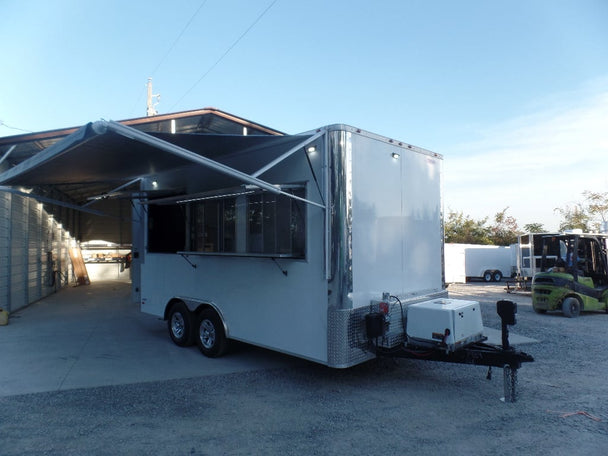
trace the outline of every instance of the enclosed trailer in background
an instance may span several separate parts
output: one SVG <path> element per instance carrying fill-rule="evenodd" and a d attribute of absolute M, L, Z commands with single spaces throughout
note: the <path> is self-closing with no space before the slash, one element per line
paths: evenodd
<path fill-rule="evenodd" d="M 445 246 L 445 255 L 446 283 L 463 283 L 467 280 L 474 279 L 481 279 L 487 282 L 499 282 L 505 277 L 511 277 L 514 273 L 515 264 L 513 261 L 513 249 L 509 246 L 501 246 L 470 244 L 448 243 Z"/>
<path fill-rule="evenodd" d="M 531 280 L 536 273 L 540 271 L 542 255 L 542 240 L 544 236 L 555 234 L 556 233 L 527 233 L 518 236 L 518 249 L 517 272 L 517 276 L 522 280 Z M 552 257 L 557 258 L 557 253 L 554 251 Z"/>

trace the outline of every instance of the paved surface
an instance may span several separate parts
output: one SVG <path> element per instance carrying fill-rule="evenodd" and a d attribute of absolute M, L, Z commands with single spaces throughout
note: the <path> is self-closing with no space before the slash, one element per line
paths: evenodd
<path fill-rule="evenodd" d="M 330 368 L 242 345 L 222 359 L 205 359 L 196 348 L 182 349 L 170 342 L 164 322 L 142 314 L 129 301 L 129 286 L 119 284 L 69 289 L 15 314 L 7 327 L 0 327 L 0 455 L 172 455 L 414 455 L 447 454 L 451 456 L 490 455 L 605 456 L 608 445 L 608 367 L 605 343 L 608 313 L 590 313 L 571 320 L 558 313 L 534 314 L 529 295 L 507 295 L 500 284 L 450 286 L 450 296 L 480 301 L 485 325 L 496 331 L 501 326 L 494 307 L 497 299 L 513 299 L 518 305 L 516 333 L 541 342 L 522 347 L 536 358 L 534 363 L 525 364 L 519 372 L 519 402 L 502 403 L 502 372 L 495 368 L 492 380 L 485 380 L 487 368 L 410 359 L 367 363 L 344 370 Z"/>
<path fill-rule="evenodd" d="M 0 370 L 0 396 L 152 381 L 186 378 L 283 367 L 305 362 L 265 350 L 242 345 L 230 356 L 218 359 L 209 359 L 203 356 L 196 347 L 180 348 L 170 340 L 165 322 L 140 312 L 138 305 L 130 302 L 130 284 L 123 282 L 102 282 L 63 290 L 11 315 L 7 326 L 0 326 L 1 365 Z"/>

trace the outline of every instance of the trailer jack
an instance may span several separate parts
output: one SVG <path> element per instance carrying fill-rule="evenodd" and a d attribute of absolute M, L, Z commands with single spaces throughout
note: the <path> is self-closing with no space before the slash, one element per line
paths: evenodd
<path fill-rule="evenodd" d="M 376 347 L 376 356 L 383 357 L 406 358 L 485 366 L 489 367 L 486 378 L 491 379 L 492 367 L 498 367 L 503 368 L 504 391 L 504 402 L 517 402 L 517 378 L 518 370 L 524 362 L 533 362 L 535 358 L 524 352 L 516 350 L 509 345 L 507 325 L 515 325 L 515 314 L 517 310 L 516 304 L 510 301 L 497 301 L 497 311 L 502 321 L 502 346 L 480 342 L 474 343 L 456 351 L 449 352 L 440 346 L 431 348 L 411 346 L 406 342 L 400 346 L 392 348 Z"/>

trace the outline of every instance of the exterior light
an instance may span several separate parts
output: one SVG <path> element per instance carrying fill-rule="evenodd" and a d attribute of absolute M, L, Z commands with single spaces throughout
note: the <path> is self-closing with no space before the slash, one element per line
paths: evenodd
<path fill-rule="evenodd" d="M 400 154 L 395 152 L 394 152 L 391 154 L 394 159 L 396 159 L 400 158 Z"/>
<path fill-rule="evenodd" d="M 158 181 L 154 180 L 152 182 L 152 186 L 153 188 L 157 188 L 158 186 Z"/>
<path fill-rule="evenodd" d="M 310 146 L 307 148 L 307 152 L 311 154 L 315 153 L 316 151 L 316 146 L 312 145 L 314 146 Z"/>

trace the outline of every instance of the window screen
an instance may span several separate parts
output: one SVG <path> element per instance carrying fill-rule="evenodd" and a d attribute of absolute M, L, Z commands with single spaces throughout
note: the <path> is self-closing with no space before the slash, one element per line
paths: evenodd
<path fill-rule="evenodd" d="M 230 196 L 223 197 L 219 195 L 188 203 L 189 217 L 190 251 L 213 253 L 226 253 L 304 258 L 306 245 L 306 204 L 289 197 L 261 191 L 252 192 L 234 197 L 234 192 L 229 192 Z M 282 190 L 300 197 L 305 198 L 305 187 L 299 187 Z"/>

